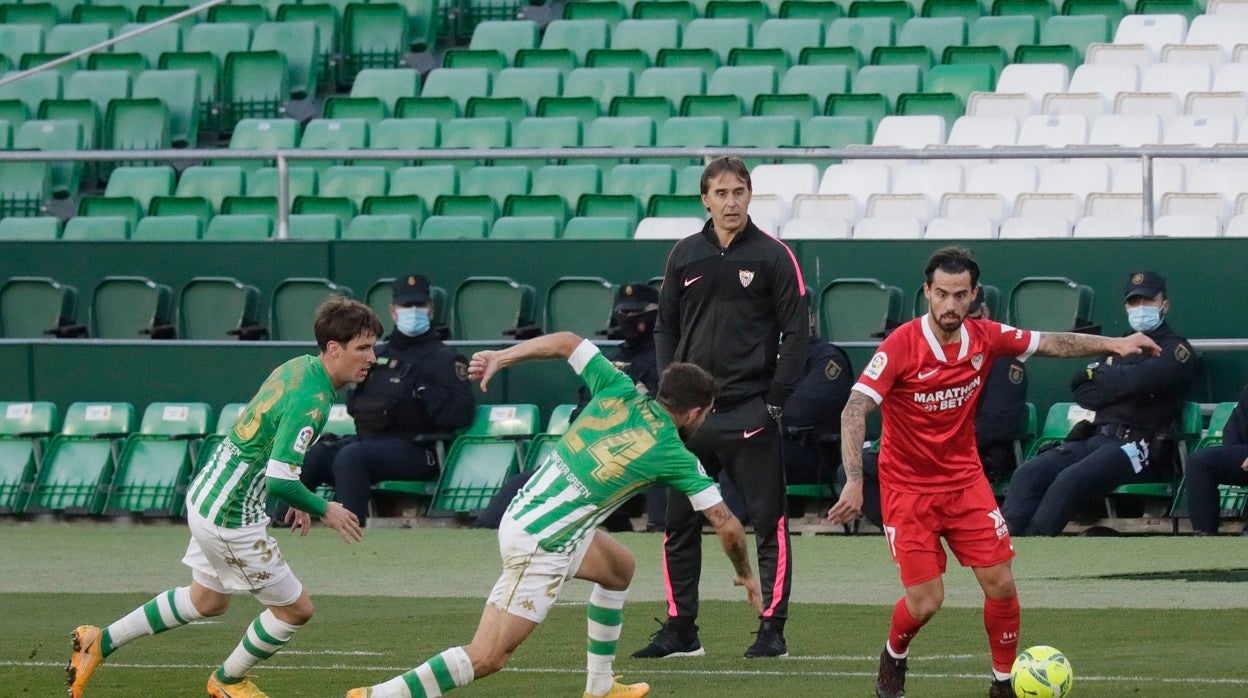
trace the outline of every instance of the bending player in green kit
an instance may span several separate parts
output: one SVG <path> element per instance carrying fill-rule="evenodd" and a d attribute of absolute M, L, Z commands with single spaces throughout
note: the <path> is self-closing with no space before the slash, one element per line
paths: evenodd
<path fill-rule="evenodd" d="M 483 392 L 498 369 L 533 359 L 566 358 L 594 396 L 549 457 L 511 503 L 498 530 L 503 572 L 489 597 L 474 638 L 470 645 L 448 649 L 413 670 L 372 687 L 351 689 L 347 698 L 431 698 L 503 669 L 509 657 L 546 616 L 565 580 L 573 577 L 595 582 L 589 601 L 586 698 L 639 698 L 650 692 L 647 683 L 621 684 L 613 677 L 612 666 L 621 629 L 622 608 L 636 566 L 632 553 L 596 526 L 631 496 L 659 481 L 688 497 L 713 525 L 736 572 L 734 583 L 745 587 L 749 604 L 762 613 L 760 587 L 750 567 L 743 528 L 723 502 L 717 487 L 682 443 L 698 428 L 712 408 L 715 392 L 714 378 L 694 364 L 674 363 L 662 373 L 657 399 L 639 394 L 632 380 L 614 367 L 591 342 L 566 332 L 536 338 L 500 351 L 480 351 L 470 359 L 469 378 L 480 381 Z"/>

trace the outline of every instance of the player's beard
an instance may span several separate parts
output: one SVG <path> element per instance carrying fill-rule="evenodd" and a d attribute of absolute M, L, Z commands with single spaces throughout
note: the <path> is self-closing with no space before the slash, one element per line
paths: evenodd
<path fill-rule="evenodd" d="M 965 320 L 965 316 L 959 316 L 948 313 L 938 318 L 938 324 L 943 331 L 951 333 L 959 330 Z M 954 319 L 950 319 L 951 314 Z"/>

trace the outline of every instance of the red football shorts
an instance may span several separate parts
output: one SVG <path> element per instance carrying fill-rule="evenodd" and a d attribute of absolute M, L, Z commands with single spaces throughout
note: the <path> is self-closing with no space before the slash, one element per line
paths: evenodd
<path fill-rule="evenodd" d="M 885 534 L 893 557 L 898 566 L 903 585 L 909 587 L 935 578 L 945 573 L 947 557 L 939 539 L 944 538 L 963 567 L 988 567 L 1013 559 L 1014 551 L 1007 528 L 987 479 L 981 478 L 963 489 L 936 493 L 904 493 L 881 488 L 881 503 Z"/>

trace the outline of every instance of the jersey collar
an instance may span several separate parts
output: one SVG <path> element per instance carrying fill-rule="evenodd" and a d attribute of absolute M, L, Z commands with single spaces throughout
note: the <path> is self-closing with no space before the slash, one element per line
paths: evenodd
<path fill-rule="evenodd" d="M 948 363 L 943 348 L 933 332 L 927 319 L 928 314 L 918 318 L 924 336 L 934 357 L 939 361 L 943 363 Z M 969 335 L 964 321 L 960 329 L 960 346 L 957 360 L 963 359 L 967 354 L 969 350 Z"/>

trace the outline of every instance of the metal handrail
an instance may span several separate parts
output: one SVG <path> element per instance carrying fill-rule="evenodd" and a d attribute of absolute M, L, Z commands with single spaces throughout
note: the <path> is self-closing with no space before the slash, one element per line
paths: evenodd
<path fill-rule="evenodd" d="M 377 150 L 365 149 L 271 149 L 267 150 L 207 149 L 50 151 L 0 151 L 0 162 L 47 161 L 80 162 L 232 160 L 274 160 L 278 171 L 278 214 L 277 237 L 284 240 L 288 235 L 289 213 L 289 162 L 296 161 L 355 160 L 501 160 L 524 159 L 572 160 L 598 158 L 628 159 L 669 158 L 701 158 L 706 160 L 727 155 L 777 159 L 796 158 L 834 158 L 852 160 L 954 160 L 1023 159 L 1137 159 L 1141 161 L 1143 235 L 1152 236 L 1155 216 L 1153 198 L 1153 166 L 1156 159 L 1189 158 L 1248 158 L 1248 145 L 1230 145 L 1214 147 L 1149 145 L 1140 147 L 1097 146 L 1071 146 L 1056 148 L 1027 146 L 908 148 L 861 146 L 841 148 L 696 148 L 680 147 L 448 149 Z M 219 0 L 211 0 L 204 5 L 218 4 Z"/>

